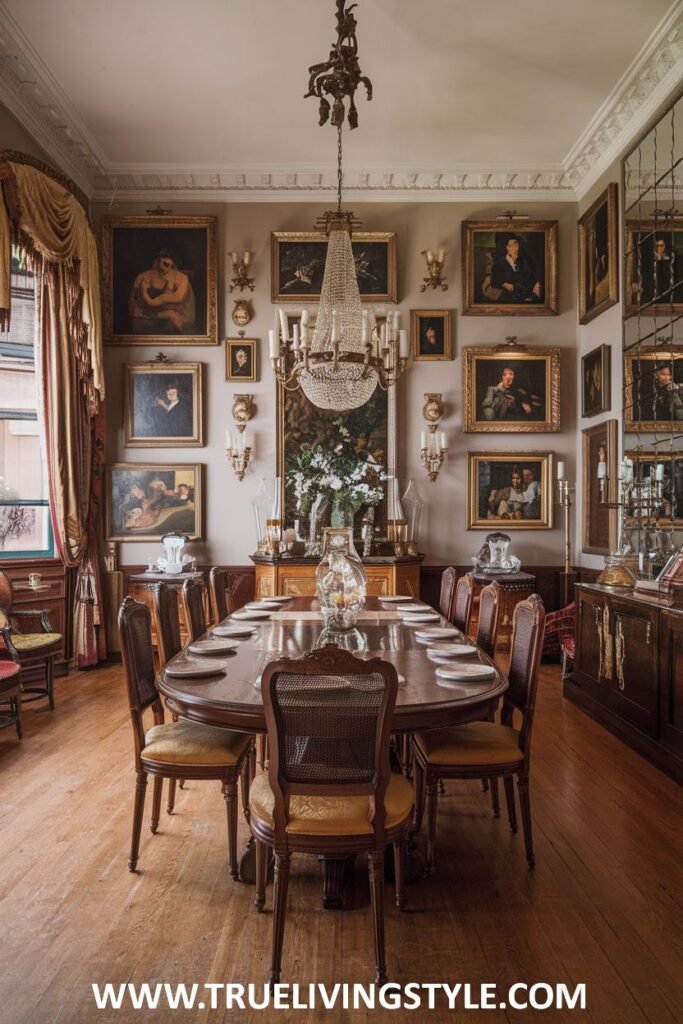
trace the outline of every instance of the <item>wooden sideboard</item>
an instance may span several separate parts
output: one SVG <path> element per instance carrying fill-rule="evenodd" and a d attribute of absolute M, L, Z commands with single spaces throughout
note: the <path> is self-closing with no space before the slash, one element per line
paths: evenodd
<path fill-rule="evenodd" d="M 320 561 L 318 557 L 289 557 L 273 558 L 269 556 L 256 554 L 251 557 L 255 565 L 255 594 L 258 599 L 280 594 L 304 597 L 314 597 L 316 592 L 316 570 Z M 367 596 L 380 596 L 402 594 L 420 598 L 420 568 L 422 556 L 374 556 L 362 559 L 367 578 Z"/>
<path fill-rule="evenodd" d="M 573 671 L 564 683 L 564 695 L 635 748 L 683 783 L 683 610 L 671 608 L 659 600 L 611 590 L 597 585 L 579 584 L 576 588 L 576 658 Z"/>

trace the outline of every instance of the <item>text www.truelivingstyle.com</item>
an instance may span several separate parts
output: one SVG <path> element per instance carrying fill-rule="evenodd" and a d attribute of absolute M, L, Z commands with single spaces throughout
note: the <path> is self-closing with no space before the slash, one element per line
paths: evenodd
<path fill-rule="evenodd" d="M 571 988 L 564 984 L 518 983 L 499 991 L 495 983 L 473 985 L 468 983 L 427 983 L 409 982 L 403 985 L 394 983 L 362 985 L 345 983 L 275 984 L 270 988 L 265 985 L 228 983 L 178 984 L 161 983 L 136 985 L 132 983 L 91 985 L 96 1009 L 191 1010 L 195 1009 L 236 1010 L 324 1010 L 343 1009 L 430 1010 L 439 1008 L 477 1010 L 512 1008 L 516 1010 L 586 1009 L 586 985 L 578 984 Z"/>

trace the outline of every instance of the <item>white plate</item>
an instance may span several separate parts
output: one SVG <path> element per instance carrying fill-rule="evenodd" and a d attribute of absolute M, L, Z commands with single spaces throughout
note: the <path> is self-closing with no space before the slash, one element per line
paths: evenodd
<path fill-rule="evenodd" d="M 420 642 L 431 643 L 437 640 L 442 640 L 450 638 L 462 638 L 462 633 L 454 627 L 432 627 L 428 629 L 417 630 L 415 636 Z"/>
<path fill-rule="evenodd" d="M 246 609 L 237 611 L 232 614 L 231 619 L 238 620 L 262 620 L 269 619 L 271 615 L 271 611 L 265 610 L 248 610 Z"/>
<path fill-rule="evenodd" d="M 187 649 L 194 654 L 220 654 L 233 652 L 239 647 L 239 643 L 232 639 L 207 639 L 193 642 L 189 644 Z"/>
<path fill-rule="evenodd" d="M 406 680 L 404 675 L 400 673 L 397 673 L 398 683 L 399 688 L 405 685 Z M 261 689 L 262 675 L 261 673 L 254 681 L 253 686 L 257 689 Z"/>
<path fill-rule="evenodd" d="M 277 602 L 263 600 L 258 602 L 250 602 L 244 605 L 245 610 L 279 610 L 280 604 Z"/>
<path fill-rule="evenodd" d="M 429 657 L 438 658 L 448 658 L 474 655 L 477 651 L 476 646 L 464 643 L 437 643 L 430 646 L 427 652 Z"/>
<path fill-rule="evenodd" d="M 429 606 L 424 603 L 411 603 L 400 605 L 396 610 L 399 615 L 410 614 L 416 612 L 420 612 L 424 613 L 432 610 Z"/>
<path fill-rule="evenodd" d="M 256 631 L 256 627 L 246 624 L 242 626 L 226 624 L 227 625 L 218 625 L 211 630 L 211 635 L 220 638 L 230 638 L 234 639 L 252 637 Z"/>
<path fill-rule="evenodd" d="M 275 595 L 263 600 L 264 603 L 269 602 L 274 602 L 282 604 L 291 601 L 293 598 L 289 595 Z"/>
<path fill-rule="evenodd" d="M 402 617 L 404 624 L 409 625 L 418 624 L 428 622 L 439 622 L 440 616 L 434 612 L 424 612 L 422 613 L 414 613 L 408 614 Z"/>
<path fill-rule="evenodd" d="M 400 595 L 392 595 L 388 596 L 381 596 L 380 599 L 381 603 L 397 603 L 408 602 L 412 601 L 412 597 L 408 596 Z"/>
<path fill-rule="evenodd" d="M 496 673 L 495 669 L 488 665 L 482 664 L 475 665 L 464 665 L 455 667 L 441 667 L 436 670 L 437 677 L 448 681 L 473 682 L 479 681 L 495 677 Z"/>
<path fill-rule="evenodd" d="M 176 678 L 192 678 L 205 677 L 219 674 L 223 674 L 227 667 L 227 662 L 207 659 L 197 659 L 181 662 L 167 666 L 165 672 L 168 676 Z"/>

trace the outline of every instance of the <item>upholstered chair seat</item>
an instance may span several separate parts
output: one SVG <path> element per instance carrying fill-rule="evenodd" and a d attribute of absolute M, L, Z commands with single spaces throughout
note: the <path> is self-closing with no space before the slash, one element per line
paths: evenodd
<path fill-rule="evenodd" d="M 520 732 L 512 727 L 486 721 L 477 721 L 449 729 L 434 730 L 416 734 L 414 740 L 427 763 L 466 767 L 484 764 L 490 765 L 517 764 L 523 761 L 524 755 L 520 747 Z"/>
<path fill-rule="evenodd" d="M 57 646 L 61 643 L 62 635 L 54 632 L 49 632 L 42 634 L 26 634 L 17 632 L 16 626 L 11 635 L 11 641 L 14 647 L 19 653 L 45 651 L 53 645 Z"/>
<path fill-rule="evenodd" d="M 286 829 L 288 833 L 302 835 L 373 835 L 373 800 L 366 796 L 333 797 L 293 795 L 290 800 L 289 817 Z M 413 810 L 414 797 L 412 784 L 403 776 L 392 773 L 385 797 L 386 820 L 385 827 L 387 832 L 406 823 Z M 273 828 L 274 795 L 266 773 L 260 773 L 253 779 L 250 790 L 250 819 L 254 824 L 259 823 L 269 829 Z"/>
<path fill-rule="evenodd" d="M 220 728 L 201 725 L 187 721 L 179 721 L 152 726 L 145 735 L 145 745 L 141 754 L 143 762 L 150 761 L 192 765 L 233 765 L 240 761 L 248 750 L 253 737 L 248 734 L 243 734 Z"/>

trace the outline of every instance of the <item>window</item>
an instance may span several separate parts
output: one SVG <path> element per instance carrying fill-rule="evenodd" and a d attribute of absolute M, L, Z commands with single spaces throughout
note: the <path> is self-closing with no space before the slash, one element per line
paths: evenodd
<path fill-rule="evenodd" d="M 37 415 L 37 387 L 34 346 L 35 308 L 34 278 L 27 268 L 24 252 L 12 248 L 12 311 L 10 333 L 0 333 L 0 559 L 27 557 L 52 557 L 54 552 L 43 441 Z"/>

